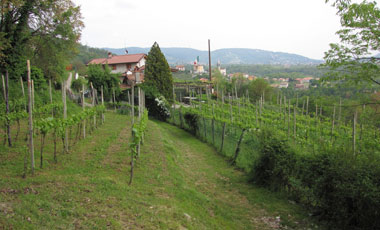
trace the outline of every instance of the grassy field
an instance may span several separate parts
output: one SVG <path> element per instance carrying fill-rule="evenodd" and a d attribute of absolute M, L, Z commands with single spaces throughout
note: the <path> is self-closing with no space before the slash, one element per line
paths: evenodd
<path fill-rule="evenodd" d="M 35 175 L 22 180 L 23 160 L 23 148 L 14 148 L 0 147 L 0 229 L 281 229 L 318 229 L 308 217 L 307 212 L 280 195 L 249 185 L 244 174 L 234 169 L 210 146 L 201 142 L 186 132 L 168 124 L 156 121 L 149 121 L 148 130 L 141 153 L 136 165 L 133 183 L 129 186 L 129 168 L 130 159 L 127 149 L 131 131 L 128 116 L 106 113 L 106 123 L 95 131 L 86 139 L 81 141 L 71 149 L 69 154 L 59 154 L 59 164 L 53 164 L 52 145 L 50 140 L 45 152 L 46 163 L 44 169 L 38 169 Z M 39 165 L 39 154 L 36 150 L 36 165 Z"/>

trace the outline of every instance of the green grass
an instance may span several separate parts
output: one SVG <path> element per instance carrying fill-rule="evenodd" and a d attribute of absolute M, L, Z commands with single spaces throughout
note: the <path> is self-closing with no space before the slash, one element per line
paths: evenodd
<path fill-rule="evenodd" d="M 112 113 L 106 113 L 106 122 L 84 140 L 77 143 L 67 155 L 58 154 L 58 164 L 54 164 L 52 158 L 52 145 L 50 139 L 46 148 L 45 155 L 46 162 L 44 169 L 37 169 L 35 175 L 22 180 L 23 156 L 17 148 L 0 147 L 0 229 L 273 229 L 285 225 L 292 229 L 304 229 L 313 228 L 312 222 L 309 218 L 306 211 L 281 196 L 253 186 L 247 183 L 244 173 L 234 169 L 209 145 L 201 142 L 186 132 L 168 124 L 156 121 L 149 121 L 147 133 L 140 157 L 137 161 L 133 183 L 129 186 L 130 155 L 127 151 L 130 132 L 129 117 Z M 36 150 L 36 166 L 39 166 L 39 154 Z M 280 224 L 275 219 L 280 216 Z M 61 144 L 58 149 L 60 153 Z"/>

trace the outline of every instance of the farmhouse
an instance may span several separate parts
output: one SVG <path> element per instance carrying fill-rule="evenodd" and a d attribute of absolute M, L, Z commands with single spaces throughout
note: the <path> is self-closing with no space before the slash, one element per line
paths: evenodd
<path fill-rule="evenodd" d="M 129 88 L 133 82 L 137 83 L 141 83 L 144 78 L 144 72 L 146 59 L 147 55 L 142 53 L 140 54 L 129 54 L 125 55 L 113 56 L 110 52 L 107 58 L 92 59 L 87 65 L 94 64 L 100 64 L 104 66 L 107 65 L 111 68 L 111 73 L 121 74 L 120 79 L 121 83 L 120 87 L 123 89 Z"/>

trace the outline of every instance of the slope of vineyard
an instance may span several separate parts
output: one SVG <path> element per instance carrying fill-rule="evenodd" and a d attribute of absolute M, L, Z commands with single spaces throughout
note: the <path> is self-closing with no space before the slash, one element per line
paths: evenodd
<path fill-rule="evenodd" d="M 184 131 L 165 123 L 148 121 L 148 128 L 138 161 L 136 162 L 133 183 L 129 187 L 130 159 L 129 147 L 131 130 L 129 117 L 108 112 L 106 116 L 106 122 L 84 139 L 71 148 L 68 154 L 59 154 L 57 165 L 53 160 L 51 139 L 46 140 L 45 165 L 43 169 L 36 168 L 35 176 L 28 175 L 26 179 L 21 179 L 23 164 L 23 154 L 19 152 L 19 148 L 0 147 L 0 227 L 7 229 L 179 229 L 275 229 L 284 226 L 297 229 L 316 228 L 307 217 L 306 212 L 282 197 L 252 186 L 246 182 L 244 174 L 235 170 L 224 161 L 211 146 L 203 143 Z M 26 131 L 23 126 L 20 136 L 24 136 Z"/>

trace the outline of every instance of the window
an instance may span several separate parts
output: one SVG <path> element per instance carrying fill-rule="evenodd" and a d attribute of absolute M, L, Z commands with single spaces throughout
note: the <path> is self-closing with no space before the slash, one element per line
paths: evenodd
<path fill-rule="evenodd" d="M 112 70 L 116 70 L 116 68 L 117 70 L 116 65 L 112 65 Z"/>

